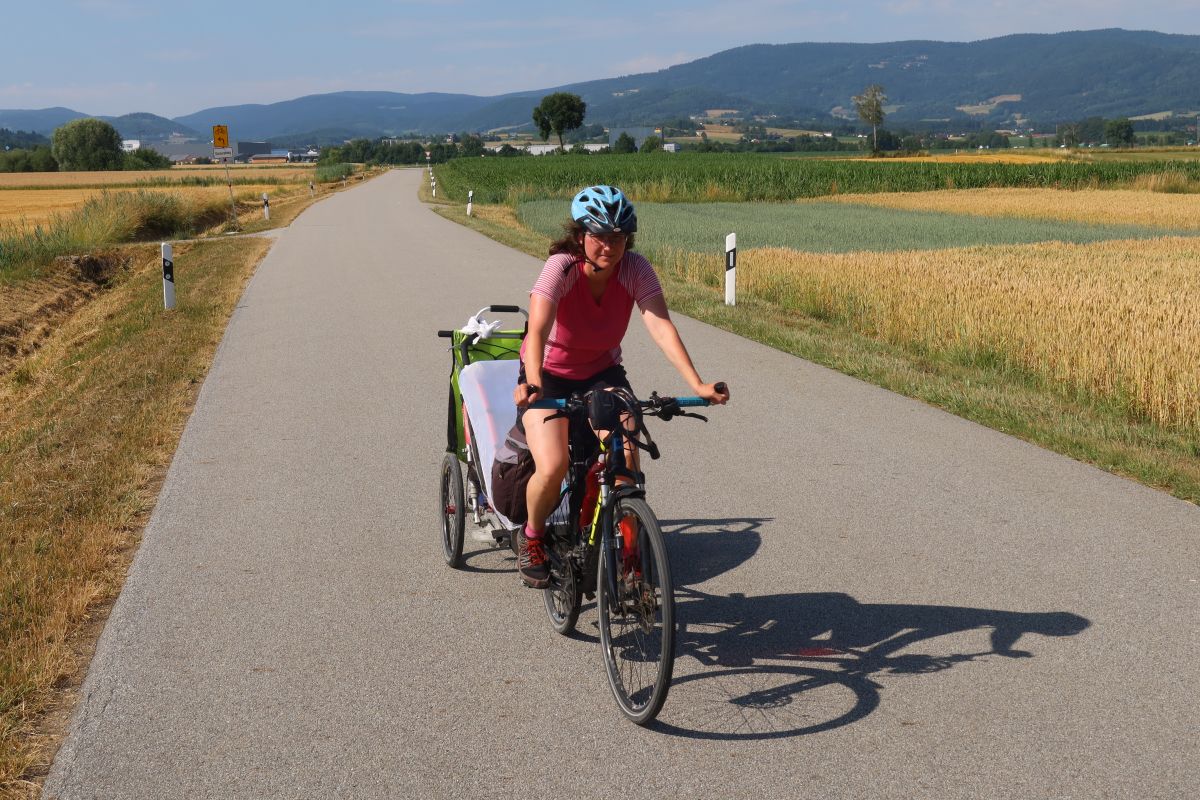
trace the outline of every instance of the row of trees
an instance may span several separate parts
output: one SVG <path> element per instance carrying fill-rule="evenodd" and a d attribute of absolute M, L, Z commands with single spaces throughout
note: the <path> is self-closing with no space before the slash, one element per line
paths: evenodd
<path fill-rule="evenodd" d="M 423 164 L 427 162 L 440 163 L 459 157 L 477 157 L 485 153 L 485 144 L 480 136 L 462 134 L 451 137 L 451 141 L 423 142 L 416 140 L 407 141 L 355 139 L 343 145 L 322 148 L 318 164 L 341 163 L 362 163 L 374 165 L 402 165 Z"/>
<path fill-rule="evenodd" d="M 1058 126 L 1056 139 L 1057 143 L 1070 147 L 1075 147 L 1084 144 L 1097 144 L 1104 143 L 1113 146 L 1132 146 L 1135 141 L 1135 133 L 1132 121 L 1127 118 L 1107 120 L 1101 117 L 1090 117 L 1081 121 Z"/>
<path fill-rule="evenodd" d="M 1133 121 L 1124 117 L 1108 120 L 1101 117 L 1090 117 L 1078 122 L 1058 126 L 1056 143 L 1070 147 L 1086 144 L 1106 144 L 1119 147 L 1133 146 L 1136 139 Z M 879 126 L 883 123 L 887 98 L 882 86 L 872 85 L 866 88 L 862 94 L 854 97 L 853 102 L 860 120 L 872 127 L 872 151 L 896 149 L 920 149 L 919 143 L 911 140 L 896 142 L 893 136 L 881 143 Z M 996 132 L 985 133 L 981 132 L 968 146 L 1003 147 L 1009 146 L 1008 138 Z"/>
<path fill-rule="evenodd" d="M 127 153 L 123 151 L 121 136 L 111 124 L 94 118 L 81 118 L 67 123 L 55 130 L 52 136 L 50 146 L 38 145 L 23 149 L 10 149 L 0 153 L 0 172 L 92 171 L 101 170 L 133 170 L 167 168 L 171 166 L 170 160 L 150 148 L 144 148 Z"/>

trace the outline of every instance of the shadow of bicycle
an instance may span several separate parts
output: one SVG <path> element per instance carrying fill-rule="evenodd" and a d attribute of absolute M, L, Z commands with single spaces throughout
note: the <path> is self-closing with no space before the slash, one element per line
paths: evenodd
<path fill-rule="evenodd" d="M 694 587 L 752 558 L 761 542 L 758 531 L 765 519 L 737 518 L 733 519 L 663 521 L 668 536 L 675 579 L 678 629 L 677 660 L 695 659 L 704 669 L 674 679 L 666 708 L 654 727 L 661 732 L 689 738 L 736 740 L 776 739 L 818 733 L 853 723 L 879 707 L 884 680 L 891 676 L 921 676 L 942 672 L 963 663 L 990 657 L 1033 658 L 1032 652 L 1015 647 L 1019 639 L 1030 634 L 1057 637 L 1076 635 L 1089 627 L 1089 620 L 1068 612 L 1020 612 L 935 605 L 863 603 L 844 593 L 801 593 L 758 596 L 710 594 Z M 990 648 L 961 653 L 963 638 L 977 640 L 981 634 L 989 638 Z"/>

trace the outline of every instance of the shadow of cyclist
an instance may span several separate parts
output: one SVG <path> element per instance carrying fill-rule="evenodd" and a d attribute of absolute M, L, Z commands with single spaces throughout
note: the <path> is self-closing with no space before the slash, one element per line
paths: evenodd
<path fill-rule="evenodd" d="M 764 524 L 774 520 L 770 518 L 739 517 L 718 519 L 679 519 L 659 520 L 667 544 L 674 585 L 680 587 L 701 584 L 717 576 L 734 569 L 753 557 L 760 547 L 762 540 L 760 530 Z"/>
<path fill-rule="evenodd" d="M 708 669 L 676 679 L 658 729 L 675 735 L 712 739 L 761 739 L 805 735 L 849 724 L 870 713 L 879 704 L 882 675 L 920 675 L 943 671 L 961 663 L 988 657 L 1033 658 L 1031 650 L 1016 647 L 1020 639 L 1031 635 L 1057 637 L 1077 635 L 1089 626 L 1089 620 L 1068 612 L 1017 612 L 992 609 L 916 604 L 862 603 L 845 593 L 798 593 L 748 597 L 739 593 L 715 596 L 694 586 L 747 560 L 758 549 L 760 520 L 677 520 L 664 524 L 680 535 L 671 538 L 679 628 L 676 650 L 680 659 L 690 656 Z M 963 637 L 986 636 L 989 647 L 961 653 Z"/>

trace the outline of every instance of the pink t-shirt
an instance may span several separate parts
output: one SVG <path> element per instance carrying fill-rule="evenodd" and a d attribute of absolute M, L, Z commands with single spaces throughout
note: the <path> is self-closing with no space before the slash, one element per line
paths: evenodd
<path fill-rule="evenodd" d="M 646 258 L 634 252 L 627 252 L 619 263 L 599 303 L 593 299 L 583 268 L 584 262 L 568 254 L 557 254 L 548 258 L 531 292 L 546 298 L 556 305 L 554 321 L 545 346 L 543 368 L 556 376 L 568 379 L 585 379 L 621 361 L 621 343 L 628 327 L 634 303 L 644 310 L 646 301 L 664 293 L 652 265 Z"/>

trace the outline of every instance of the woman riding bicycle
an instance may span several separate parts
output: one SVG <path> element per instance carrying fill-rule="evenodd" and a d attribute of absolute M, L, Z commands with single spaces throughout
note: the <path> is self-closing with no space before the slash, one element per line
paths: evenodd
<path fill-rule="evenodd" d="M 530 294 L 528 331 L 521 349 L 521 368 L 513 398 L 520 409 L 542 398 L 566 398 L 576 391 L 586 391 L 598 385 L 630 387 L 621 360 L 621 344 L 636 302 L 649 334 L 697 396 L 721 405 L 729 400 L 728 388 L 701 380 L 669 314 L 658 277 L 649 261 L 631 250 L 638 221 L 633 206 L 617 187 L 594 185 L 579 192 L 571 202 L 571 219 L 562 238 L 551 245 L 549 256 Z M 543 536 L 547 517 L 559 503 L 560 487 L 569 467 L 567 418 L 545 421 L 554 411 L 528 408 L 520 417 L 536 467 L 526 489 L 528 521 L 519 540 L 519 574 L 528 587 L 543 588 L 549 583 Z M 630 446 L 630 466 L 637 470 L 637 452 Z"/>

